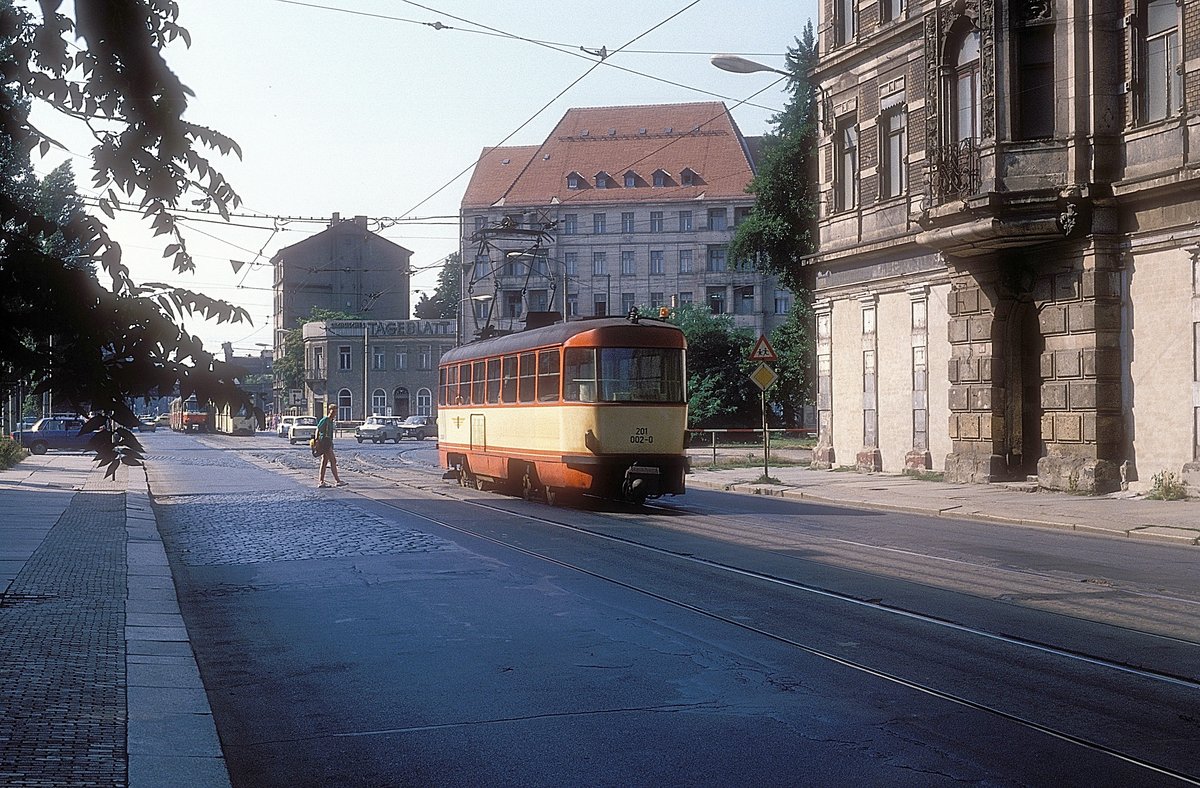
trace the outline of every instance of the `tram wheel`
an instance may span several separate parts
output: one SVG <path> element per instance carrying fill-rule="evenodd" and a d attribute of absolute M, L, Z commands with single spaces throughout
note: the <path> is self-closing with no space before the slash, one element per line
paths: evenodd
<path fill-rule="evenodd" d="M 475 475 L 473 478 L 475 489 L 483 492 L 486 488 L 486 483 L 484 479 Z"/>
<path fill-rule="evenodd" d="M 553 507 L 557 505 L 561 502 L 560 498 L 561 494 L 560 491 L 555 488 L 550 486 L 546 486 L 544 493 L 547 505 Z"/>

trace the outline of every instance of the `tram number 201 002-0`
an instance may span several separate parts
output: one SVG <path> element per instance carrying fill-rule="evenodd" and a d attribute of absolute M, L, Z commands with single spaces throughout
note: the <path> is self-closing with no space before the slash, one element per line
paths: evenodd
<path fill-rule="evenodd" d="M 636 427 L 634 434 L 630 436 L 630 444 L 652 444 L 654 441 L 654 436 L 648 433 L 648 428 L 644 427 Z"/>

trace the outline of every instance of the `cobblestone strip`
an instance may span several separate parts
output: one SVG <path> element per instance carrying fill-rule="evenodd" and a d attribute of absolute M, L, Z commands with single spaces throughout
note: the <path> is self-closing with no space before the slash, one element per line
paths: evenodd
<path fill-rule="evenodd" d="M 91 476 L 13 582 L 0 612 L 0 786 L 123 786 L 126 782 L 126 682 L 124 643 L 125 547 L 126 543 L 124 483 L 106 479 L 99 470 Z"/>

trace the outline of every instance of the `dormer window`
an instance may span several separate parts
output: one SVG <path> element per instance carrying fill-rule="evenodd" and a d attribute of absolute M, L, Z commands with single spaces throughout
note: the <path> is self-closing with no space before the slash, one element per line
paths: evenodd
<path fill-rule="evenodd" d="M 638 186 L 639 178 L 635 172 L 631 170 L 626 172 L 624 176 L 624 184 L 625 188 L 635 188 Z"/>
<path fill-rule="evenodd" d="M 661 169 L 657 169 L 653 174 L 653 187 L 664 187 L 670 185 L 670 178 L 667 172 Z"/>
<path fill-rule="evenodd" d="M 576 172 L 571 172 L 567 177 L 567 189 L 576 190 L 583 188 L 584 180 L 580 174 Z"/>
<path fill-rule="evenodd" d="M 595 175 L 595 184 L 597 189 L 604 189 L 611 188 L 612 184 L 612 180 L 608 173 L 601 171 Z"/>
<path fill-rule="evenodd" d="M 681 173 L 680 180 L 682 186 L 694 186 L 699 180 L 698 174 L 690 168 L 684 168 Z"/>

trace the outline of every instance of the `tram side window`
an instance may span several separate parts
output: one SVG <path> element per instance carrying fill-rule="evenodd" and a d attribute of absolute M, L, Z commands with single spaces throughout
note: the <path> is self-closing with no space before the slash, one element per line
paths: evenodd
<path fill-rule="evenodd" d="M 472 377 L 471 400 L 472 404 L 481 404 L 485 403 L 485 363 L 482 361 L 477 361 L 473 363 L 472 372 Z"/>
<path fill-rule="evenodd" d="M 447 368 L 439 368 L 439 375 L 438 398 L 438 405 L 442 406 L 446 404 L 447 392 Z"/>
<path fill-rule="evenodd" d="M 565 350 L 563 366 L 564 378 L 564 400 L 568 401 L 589 402 L 595 402 L 596 386 L 595 377 L 596 373 L 595 348 L 569 348 Z"/>
<path fill-rule="evenodd" d="M 495 404 L 499 402 L 500 388 L 500 375 L 501 363 L 499 358 L 492 358 L 487 361 L 487 402 L 491 404 Z"/>
<path fill-rule="evenodd" d="M 469 404 L 471 401 L 471 364 L 459 364 L 458 371 L 459 384 L 455 404 Z"/>
<path fill-rule="evenodd" d="M 502 401 L 506 403 L 515 403 L 517 400 L 517 379 L 518 365 L 516 356 L 507 356 L 503 358 L 503 364 Z"/>
<path fill-rule="evenodd" d="M 446 375 L 446 385 L 444 390 L 445 404 L 455 404 L 454 401 L 458 393 L 458 367 L 454 366 L 443 368 Z"/>
<path fill-rule="evenodd" d="M 560 375 L 559 354 L 557 350 L 541 351 L 538 356 L 537 400 L 541 402 L 548 402 L 557 401 L 559 397 L 559 383 Z"/>
<path fill-rule="evenodd" d="M 536 401 L 536 380 L 537 370 L 535 353 L 525 353 L 520 355 L 520 368 L 519 401 L 524 403 Z"/>

